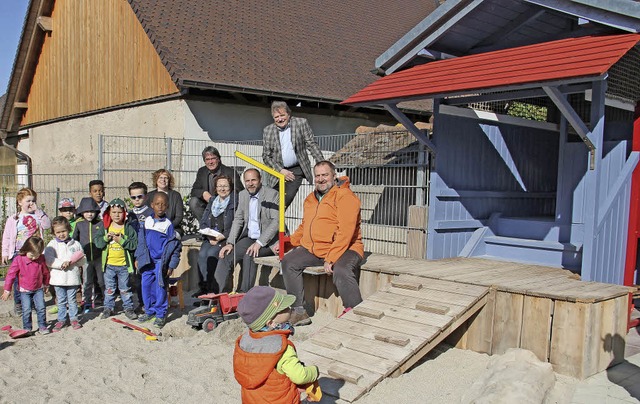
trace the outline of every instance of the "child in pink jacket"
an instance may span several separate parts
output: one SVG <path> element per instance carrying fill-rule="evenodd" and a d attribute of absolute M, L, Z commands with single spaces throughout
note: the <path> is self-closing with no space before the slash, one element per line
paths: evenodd
<path fill-rule="evenodd" d="M 45 247 L 43 239 L 37 236 L 33 236 L 25 241 L 18 254 L 13 260 L 10 268 L 5 279 L 4 290 L 1 298 L 6 301 L 11 293 L 13 282 L 17 278 L 22 307 L 23 307 L 22 314 L 23 328 L 31 333 L 32 327 L 31 309 L 32 301 L 35 306 L 39 328 L 39 332 L 44 335 L 51 333 L 46 324 L 46 316 L 44 294 L 49 285 L 50 273 L 42 253 Z"/>

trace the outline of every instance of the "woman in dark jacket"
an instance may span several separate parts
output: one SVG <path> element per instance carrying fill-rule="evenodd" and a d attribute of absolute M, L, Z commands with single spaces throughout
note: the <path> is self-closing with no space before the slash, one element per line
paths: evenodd
<path fill-rule="evenodd" d="M 225 244 L 231 228 L 237 203 L 237 195 L 234 191 L 233 182 L 231 178 L 225 175 L 221 175 L 215 178 L 214 184 L 217 194 L 216 198 L 211 198 L 205 209 L 200 225 L 200 229 L 211 229 L 221 234 L 215 237 L 205 235 L 205 240 L 202 245 L 199 253 L 198 260 L 200 283 L 200 291 L 193 296 L 195 297 L 201 294 L 214 292 L 219 294 L 215 280 L 214 275 L 217 264 L 219 252 L 221 248 Z"/>
<path fill-rule="evenodd" d="M 159 169 L 154 172 L 152 176 L 152 183 L 158 188 L 148 193 L 146 205 L 150 206 L 156 193 L 163 192 L 168 195 L 168 208 L 166 212 L 166 215 L 171 221 L 177 234 L 181 237 L 184 234 L 181 226 L 183 217 L 184 205 L 181 194 L 173 189 L 174 187 L 174 177 L 167 169 Z"/>

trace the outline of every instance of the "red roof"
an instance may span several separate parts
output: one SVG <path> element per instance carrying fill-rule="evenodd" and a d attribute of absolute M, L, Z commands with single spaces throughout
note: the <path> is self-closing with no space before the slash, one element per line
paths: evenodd
<path fill-rule="evenodd" d="M 566 39 L 427 63 L 404 70 L 379 79 L 341 103 L 346 104 L 378 104 L 391 101 L 400 101 L 409 98 L 430 98 L 436 95 L 440 95 L 530 83 L 540 83 L 582 77 L 593 77 L 603 74 L 640 40 L 640 34 L 626 34 L 609 36 L 592 36 Z"/>

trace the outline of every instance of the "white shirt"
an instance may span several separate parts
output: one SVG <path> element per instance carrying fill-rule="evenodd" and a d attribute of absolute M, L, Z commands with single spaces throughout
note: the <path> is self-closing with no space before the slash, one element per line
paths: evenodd
<path fill-rule="evenodd" d="M 279 132 L 280 142 L 282 155 L 283 165 L 285 167 L 290 167 L 294 166 L 298 164 L 297 159 L 293 145 L 291 137 L 291 129 L 289 125 L 286 129 Z"/>
<path fill-rule="evenodd" d="M 261 234 L 260 230 L 259 217 L 259 192 L 252 196 L 250 195 L 249 211 L 248 230 L 248 237 L 255 240 L 259 238 Z M 261 245 L 263 244 L 257 242 Z"/>

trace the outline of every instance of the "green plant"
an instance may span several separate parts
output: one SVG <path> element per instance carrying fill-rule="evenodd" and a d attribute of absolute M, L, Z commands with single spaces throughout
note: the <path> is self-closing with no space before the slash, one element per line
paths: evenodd
<path fill-rule="evenodd" d="M 545 122 L 547 119 L 547 108 L 545 107 L 516 101 L 508 104 L 507 110 L 507 114 L 511 116 L 518 117 L 531 120 Z"/>
<path fill-rule="evenodd" d="M 181 225 L 184 235 L 189 235 L 197 233 L 199 228 L 199 224 L 196 218 L 190 208 L 188 203 L 189 197 L 185 196 L 183 199 L 184 212 L 183 219 Z"/>

